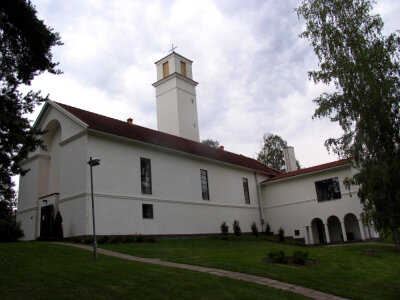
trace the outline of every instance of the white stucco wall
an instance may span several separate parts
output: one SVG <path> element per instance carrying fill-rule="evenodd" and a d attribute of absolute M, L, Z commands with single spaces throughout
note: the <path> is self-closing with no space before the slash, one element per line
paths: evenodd
<path fill-rule="evenodd" d="M 350 193 L 343 184 L 344 178 L 353 176 L 351 167 L 349 165 L 340 167 L 275 181 L 262 185 L 262 196 L 266 222 L 270 224 L 272 230 L 276 233 L 281 226 L 284 229 L 287 236 L 295 236 L 294 231 L 299 229 L 300 235 L 295 238 L 305 238 L 305 226 L 311 226 L 311 223 L 314 218 L 320 218 L 326 225 L 330 216 L 337 216 L 341 222 L 347 213 L 352 213 L 359 219 L 362 211 L 362 207 L 354 187 L 350 198 Z M 328 179 L 334 177 L 338 177 L 341 194 L 341 199 L 334 200 L 323 202 L 318 202 L 315 186 L 315 182 L 321 180 Z"/>
<path fill-rule="evenodd" d="M 86 176 L 85 172 L 86 168 L 86 136 L 77 137 L 85 129 L 61 112 L 50 105 L 38 125 L 41 128 L 49 130 L 43 137 L 47 150 L 38 149 L 29 155 L 27 160 L 22 164 L 24 168 L 31 170 L 24 176 L 20 176 L 20 182 L 18 200 L 18 212 L 17 217 L 21 222 L 25 235 L 24 239 L 29 240 L 36 239 L 40 233 L 40 208 L 45 205 L 54 204 L 55 213 L 58 207 L 63 217 L 66 221 L 79 215 L 78 210 L 82 211 L 81 206 L 86 204 Z M 64 205 L 59 205 L 58 201 L 64 201 L 69 197 L 75 197 L 78 195 L 83 196 L 80 203 L 75 205 L 75 209 L 63 211 Z M 85 234 L 85 213 L 81 212 L 81 219 L 76 226 L 81 234 Z M 55 203 L 52 197 L 46 197 L 47 195 L 57 193 L 57 199 Z M 71 231 L 73 235 L 79 235 L 78 232 Z"/>
<path fill-rule="evenodd" d="M 232 227 L 233 219 L 239 219 L 243 232 L 249 232 L 251 223 L 255 222 L 260 226 L 260 221 L 254 172 L 252 171 L 162 148 L 130 141 L 122 143 L 114 139 L 90 135 L 88 145 L 88 156 L 92 155 L 101 159 L 101 165 L 94 168 L 94 178 L 96 225 L 99 234 L 177 234 L 216 233 L 220 231 L 219 226 L 224 220 Z M 152 185 L 152 195 L 141 195 L 140 161 L 141 157 L 151 159 Z M 208 170 L 210 200 L 203 200 L 201 190 L 200 169 Z M 142 204 L 153 204 L 154 219 L 150 220 L 142 218 Z M 245 204 L 242 178 L 248 178 L 251 204 Z M 88 234 L 92 233 L 90 198 L 88 198 L 87 208 L 87 224 Z"/>

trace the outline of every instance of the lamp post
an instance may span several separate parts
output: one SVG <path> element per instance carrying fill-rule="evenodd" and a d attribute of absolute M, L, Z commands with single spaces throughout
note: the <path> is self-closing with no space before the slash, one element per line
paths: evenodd
<path fill-rule="evenodd" d="M 95 228 L 95 217 L 94 204 L 93 185 L 93 173 L 92 168 L 95 166 L 100 165 L 100 159 L 98 158 L 94 158 L 90 157 L 90 160 L 87 162 L 90 167 L 91 188 L 92 208 L 93 228 L 93 244 L 94 256 L 94 260 L 98 260 L 97 249 L 96 233 Z"/>

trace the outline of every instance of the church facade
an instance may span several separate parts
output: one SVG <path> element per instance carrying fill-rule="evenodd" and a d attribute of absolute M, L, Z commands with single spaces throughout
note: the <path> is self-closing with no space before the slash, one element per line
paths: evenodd
<path fill-rule="evenodd" d="M 23 163 L 23 167 L 31 170 L 19 180 L 18 220 L 22 223 L 26 241 L 51 235 L 52 225 L 55 213 L 59 211 L 63 219 L 64 237 L 92 235 L 92 219 L 90 177 L 88 162 L 90 157 L 98 157 L 102 162 L 93 169 L 96 227 L 97 235 L 178 235 L 218 233 L 221 223 L 225 221 L 230 225 L 238 219 L 243 232 L 249 232 L 254 221 L 260 229 L 268 222 L 275 232 L 281 227 L 285 229 L 286 235 L 301 239 L 307 244 L 322 243 L 370 238 L 376 235 L 371 227 L 361 223 L 361 206 L 354 190 L 352 197 L 343 187 L 343 180 L 354 172 L 350 161 L 343 161 L 301 170 L 294 170 L 283 174 L 250 158 L 232 153 L 221 148 L 213 148 L 200 143 L 195 82 L 192 76 L 192 61 L 176 53 L 172 53 L 156 62 L 157 80 L 153 85 L 156 91 L 158 131 L 135 125 L 131 118 L 125 122 L 59 103 L 48 101 L 44 106 L 34 126 L 48 131 L 42 137 L 47 150 L 37 149 Z M 294 152 L 288 151 L 287 164 L 294 160 Z"/>

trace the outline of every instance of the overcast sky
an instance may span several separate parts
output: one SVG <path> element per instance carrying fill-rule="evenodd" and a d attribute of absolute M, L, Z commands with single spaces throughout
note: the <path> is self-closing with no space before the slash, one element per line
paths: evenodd
<path fill-rule="evenodd" d="M 293 11 L 301 1 L 183 1 L 85 0 L 33 0 L 38 12 L 38 17 L 60 34 L 64 45 L 53 49 L 54 59 L 60 62 L 60 68 L 64 73 L 58 76 L 44 74 L 36 78 L 32 87 L 49 94 L 52 100 L 123 120 L 132 116 L 134 123 L 157 130 L 155 89 L 151 84 L 156 81 L 156 70 L 154 62 L 167 55 L 172 43 L 178 47 L 175 51 L 193 61 L 193 79 L 200 83 L 197 87 L 197 100 L 201 140 L 209 138 L 218 140 L 227 150 L 252 157 L 259 151 L 261 139 L 264 133 L 269 132 L 281 135 L 294 148 L 297 159 L 305 167 L 336 160 L 335 156 L 329 155 L 324 146 L 325 139 L 340 135 L 340 128 L 326 120 L 311 120 L 315 107 L 312 100 L 327 88 L 323 86 L 316 86 L 308 80 L 307 71 L 315 69 L 317 61 L 308 42 L 298 37 L 304 27 Z M 384 0 L 377 3 L 375 11 L 383 17 L 386 33 L 399 29 L 400 1 Z M 35 120 L 40 108 L 30 117 Z"/>

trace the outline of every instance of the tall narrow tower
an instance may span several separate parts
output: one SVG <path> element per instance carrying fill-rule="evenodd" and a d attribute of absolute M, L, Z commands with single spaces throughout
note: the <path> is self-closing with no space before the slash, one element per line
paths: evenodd
<path fill-rule="evenodd" d="M 159 131 L 171 134 L 199 142 L 199 128 L 197 111 L 196 92 L 195 87 L 199 84 L 192 79 L 192 61 L 174 52 L 161 59 L 155 63 L 157 68 L 157 82 L 152 84 L 156 89 L 157 115 L 157 122 Z"/>

